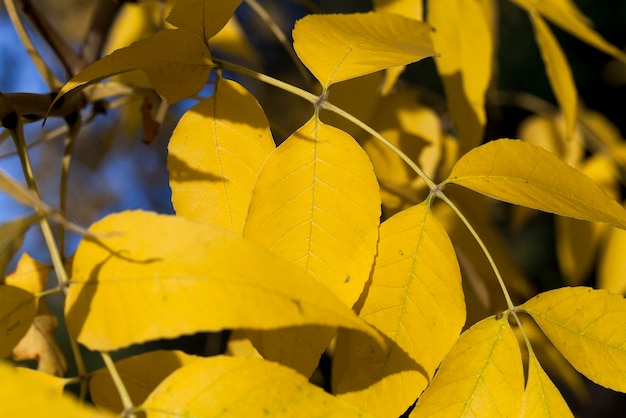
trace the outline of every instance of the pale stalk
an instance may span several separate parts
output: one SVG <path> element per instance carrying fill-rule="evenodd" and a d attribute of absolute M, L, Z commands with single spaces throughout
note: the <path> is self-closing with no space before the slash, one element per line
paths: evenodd
<path fill-rule="evenodd" d="M 106 367 L 112 379 L 120 397 L 122 403 L 124 407 L 124 415 L 128 418 L 134 418 L 135 414 L 132 412 L 135 408 L 133 404 L 129 394 L 125 386 L 109 353 L 104 351 L 100 352 Z"/>

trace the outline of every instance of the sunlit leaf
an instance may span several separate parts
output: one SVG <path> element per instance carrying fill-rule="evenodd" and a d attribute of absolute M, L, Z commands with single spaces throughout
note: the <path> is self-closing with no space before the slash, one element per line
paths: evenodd
<path fill-rule="evenodd" d="M 607 224 L 595 222 L 587 222 L 569 218 L 560 217 L 555 220 L 555 227 L 557 258 L 560 269 L 568 285 L 580 285 L 588 278 L 594 267 L 600 245 L 604 242 L 609 231 L 614 228 Z M 617 181 L 618 176 L 613 163 L 603 156 L 597 154 L 584 162 L 581 171 L 599 184 L 610 197 L 619 197 L 619 185 Z M 598 285 L 602 288 L 602 266 L 598 272 Z M 610 262 L 620 263 L 623 258 L 618 253 Z M 615 279 L 624 280 L 620 275 L 610 273 Z"/>
<path fill-rule="evenodd" d="M 300 59 L 320 82 L 325 89 L 334 83 L 388 68 L 411 63 L 436 54 L 432 47 L 430 36 L 430 27 L 424 23 L 391 13 L 368 13 L 364 14 L 308 15 L 296 23 L 293 33 L 295 51 Z"/>
<path fill-rule="evenodd" d="M 26 376 L 26 379 L 39 382 L 37 384 L 41 390 L 59 397 L 63 394 L 65 386 L 70 383 L 72 379 L 59 377 L 25 367 L 18 367 L 14 369 L 17 374 Z"/>
<path fill-rule="evenodd" d="M 514 417 L 519 416 L 524 388 L 524 378 L 521 358 L 517 341 L 506 318 L 498 320 L 491 317 L 476 324 L 464 333 L 446 357 L 430 385 L 419 399 L 410 417 Z"/>
<path fill-rule="evenodd" d="M 5 284 L 18 287 L 31 293 L 36 294 L 43 291 L 48 279 L 48 275 L 52 268 L 50 265 L 40 263 L 33 259 L 28 253 L 24 253 L 18 262 L 15 271 L 7 275 L 4 281 Z"/>
<path fill-rule="evenodd" d="M 21 340 L 28 330 L 35 316 L 37 309 L 37 304 L 34 295 L 22 289 L 16 287 L 5 285 L 0 285 L 0 334 L 2 337 L 0 340 L 0 358 L 8 357 L 17 343 Z"/>
<path fill-rule="evenodd" d="M 525 418 L 554 417 L 574 417 L 560 393 L 556 387 L 542 368 L 533 352 L 530 353 L 528 372 L 528 376 L 522 404 L 522 411 L 520 417 Z"/>
<path fill-rule="evenodd" d="M 579 171 L 569 166 L 554 155 L 539 147 L 521 141 L 503 139 L 487 143 L 471 151 L 461 158 L 454 167 L 446 183 L 455 183 L 496 199 L 573 218 L 610 223 L 626 229 L 626 212 L 617 202 L 613 200 L 595 183 Z"/>
<path fill-rule="evenodd" d="M 371 163 L 362 149 L 348 134 L 313 118 L 270 154 L 263 167 L 255 185 L 244 230 L 244 236 L 261 243 L 314 277 L 331 290 L 349 307 L 355 303 L 368 279 L 375 255 L 380 211 L 380 196 Z M 333 333 L 311 327 L 305 330 L 276 331 L 262 337 L 250 335 L 255 347 L 267 358 L 287 364 L 306 375 L 312 372 Z"/>
<path fill-rule="evenodd" d="M 211 56 L 208 48 L 198 36 L 191 32 L 181 29 L 176 30 L 163 30 L 145 39 L 140 40 L 125 48 L 120 49 L 86 67 L 83 71 L 66 83 L 60 91 L 55 102 L 65 95 L 71 95 L 88 85 L 114 75 L 134 70 L 141 70 L 147 75 L 159 95 L 169 103 L 173 103 L 196 94 L 207 82 L 212 66 Z"/>
<path fill-rule="evenodd" d="M 58 327 L 58 322 L 57 317 L 51 314 L 40 301 L 39 310 L 26 334 L 13 349 L 12 358 L 17 361 L 26 360 L 37 360 L 37 370 L 55 376 L 64 376 L 67 371 L 67 363 L 63 352 L 56 341 L 55 334 Z"/>
<path fill-rule="evenodd" d="M 263 244 L 274 252 L 291 261 L 332 290 L 348 306 L 352 306 L 361 293 L 368 278 L 376 250 L 380 210 L 380 198 L 377 182 L 369 159 L 353 138 L 341 131 L 312 118 L 277 148 L 266 160 L 255 186 L 243 235 Z"/>
<path fill-rule="evenodd" d="M 592 28 L 589 19 L 580 11 L 572 0 L 510 0 L 529 11 L 535 10 L 550 20 L 563 29 L 587 43 L 598 49 L 619 59 L 626 63 L 626 55 L 617 48 L 610 44 Z"/>
<path fill-rule="evenodd" d="M 202 357 L 189 355 L 179 351 L 158 350 L 141 354 L 121 360 L 114 364 L 134 405 L 139 405 L 145 401 L 148 396 L 165 378 L 178 369 L 201 359 Z M 121 402 L 118 391 L 107 369 L 103 368 L 94 372 L 89 383 L 90 395 L 95 405 L 113 412 L 120 413 L 124 408 Z"/>
<path fill-rule="evenodd" d="M 147 418 L 158 418 L 176 416 L 207 417 L 211 416 L 232 417 L 251 417 L 266 416 L 291 418 L 296 417 L 370 417 L 370 415 L 349 404 L 326 393 L 321 389 L 309 383 L 305 378 L 288 368 L 264 360 L 239 357 L 225 357 L 219 356 L 201 360 L 178 370 L 168 377 L 148 398 L 142 407 L 146 412 Z"/>
<path fill-rule="evenodd" d="M 626 300 L 620 295 L 612 294 L 605 290 L 596 290 L 584 287 L 558 289 L 542 293 L 521 305 L 520 309 L 529 313 L 556 347 L 575 368 L 591 380 L 605 387 L 622 392 L 626 391 L 626 330 L 623 325 L 626 321 Z"/>
<path fill-rule="evenodd" d="M 555 37 L 547 24 L 538 13 L 530 13 L 534 27 L 535 35 L 546 69 L 547 75 L 560 107 L 562 109 L 566 123 L 566 138 L 571 140 L 574 133 L 576 123 L 578 100 L 576 88 L 571 70 L 564 53 Z"/>
<path fill-rule="evenodd" d="M 68 396 L 59 396 L 58 390 L 52 390 L 49 382 L 43 381 L 40 377 L 27 373 L 22 372 L 0 361 L 0 393 L 2 393 L 2 412 L 3 416 L 14 418 L 56 418 L 60 417 L 67 418 L 113 418 L 114 416 L 80 404 L 74 399 Z"/>
<path fill-rule="evenodd" d="M 22 245 L 24 236 L 32 224 L 40 218 L 38 215 L 32 215 L 30 216 L 16 219 L 0 225 L 0 277 L 2 277 L 9 263 L 13 257 L 20 249 Z"/>
<path fill-rule="evenodd" d="M 459 268 L 453 247 L 445 231 L 431 213 L 428 201 L 392 216 L 381 225 L 377 259 L 366 299 L 359 315 L 396 343 L 427 371 L 429 380 L 444 356 L 456 341 L 465 322 L 465 306 Z M 431 343 L 423 344 L 427 340 Z"/>
<path fill-rule="evenodd" d="M 236 82 L 219 78 L 212 96 L 193 107 L 181 118 L 170 140 L 168 147 L 168 166 L 173 204 L 177 214 L 192 220 L 197 220 L 224 227 L 236 233 L 241 233 L 252 193 L 252 189 L 265 158 L 275 148 L 268 122 L 261 108 L 252 95 Z"/>
<path fill-rule="evenodd" d="M 173 25 L 181 28 L 186 29 L 199 36 L 206 42 L 220 31 L 227 23 L 241 2 L 241 0 L 223 0 L 219 1 L 211 0 L 178 0 L 171 11 L 166 20 Z"/>
<path fill-rule="evenodd" d="M 74 259 L 71 279 L 65 310 L 69 331 L 82 343 L 93 350 L 111 350 L 152 339 L 173 337 L 197 332 L 236 328 L 266 329 L 311 324 L 333 327 L 354 327 L 378 338 L 377 334 L 330 292 L 309 276 L 264 248 L 221 228 L 176 217 L 136 211 L 111 215 L 93 225 L 89 231 L 100 233 L 101 239 L 97 242 L 85 239 L 80 243 Z"/>
<path fill-rule="evenodd" d="M 354 404 L 380 418 L 396 418 L 402 415 L 426 387 L 430 379 L 426 371 L 396 344 L 389 340 L 386 347 L 382 347 L 351 331 L 339 330 L 333 353 L 332 376 L 332 391 L 341 399 Z"/>
<path fill-rule="evenodd" d="M 374 10 L 380 12 L 393 13 L 404 16 L 408 18 L 420 21 L 424 20 L 423 0 L 373 0 Z M 383 95 L 387 95 L 391 90 L 405 69 L 405 66 L 400 66 L 387 69 L 385 73 L 385 79 L 381 91 Z"/>
<path fill-rule="evenodd" d="M 573 136 L 567 137 L 565 130 L 565 122 L 563 117 L 559 115 L 551 116 L 531 115 L 520 124 L 517 135 L 521 139 L 525 141 L 541 147 L 555 154 L 561 159 L 573 167 L 580 167 L 585 152 L 584 145 L 584 140 L 580 128 L 574 131 Z"/>
<path fill-rule="evenodd" d="M 433 39 L 435 50 L 441 55 L 436 58 L 437 68 L 443 82 L 449 107 L 455 122 L 461 142 L 461 154 L 481 144 L 486 121 L 485 104 L 485 94 L 491 79 L 493 47 L 492 33 L 488 19 L 487 0 L 439 0 L 428 3 L 428 23 L 434 27 Z"/>

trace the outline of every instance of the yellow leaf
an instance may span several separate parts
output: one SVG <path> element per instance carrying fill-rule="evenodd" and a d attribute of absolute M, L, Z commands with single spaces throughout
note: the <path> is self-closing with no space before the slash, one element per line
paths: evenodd
<path fill-rule="evenodd" d="M 436 58 L 437 69 L 442 79 L 449 107 L 456 125 L 461 144 L 461 155 L 482 142 L 484 127 L 486 122 L 485 103 L 485 94 L 491 79 L 493 47 L 492 33 L 488 19 L 489 15 L 488 0 L 437 0 L 428 5 L 428 23 L 434 27 L 433 41 L 435 48 L 441 55 Z"/>
<path fill-rule="evenodd" d="M 597 32 L 593 30 L 587 17 L 583 15 L 572 0 L 512 0 L 512 1 L 530 12 L 537 11 L 563 29 L 569 32 L 583 41 L 600 50 L 615 57 L 620 60 L 626 62 L 626 54 L 603 39 Z"/>
<path fill-rule="evenodd" d="M 241 2 L 241 0 L 223 0 L 219 1 L 211 0 L 178 0 L 171 11 L 166 20 L 173 25 L 190 31 L 199 36 L 205 43 L 225 26 Z"/>
<path fill-rule="evenodd" d="M 444 183 L 455 183 L 491 197 L 508 202 L 561 215 L 584 220 L 606 222 L 626 229 L 626 212 L 617 202 L 613 200 L 595 183 L 581 172 L 569 166 L 557 157 L 541 148 L 522 141 L 502 139 L 488 143 L 471 151 L 462 157 L 454 167 L 449 177 Z"/>
<path fill-rule="evenodd" d="M 376 249 L 380 211 L 380 198 L 377 181 L 368 157 L 352 137 L 341 131 L 312 118 L 274 151 L 265 162 L 254 188 L 244 231 L 244 236 L 260 243 L 298 266 L 329 288 L 348 306 L 352 306 L 359 297 L 368 278 L 373 262 Z"/>
<path fill-rule="evenodd" d="M 388 344 L 384 349 L 370 340 L 361 337 L 357 333 L 345 330 L 339 330 L 333 354 L 332 389 L 338 398 L 355 405 L 379 418 L 396 418 L 402 415 L 415 400 L 427 385 L 430 379 L 427 372 L 396 344 L 387 338 Z"/>
<path fill-rule="evenodd" d="M 533 352 L 531 350 L 529 360 L 528 377 L 522 403 L 522 411 L 520 417 L 525 418 L 556 417 L 574 417 L 565 401 L 556 387 L 542 368 Z"/>
<path fill-rule="evenodd" d="M 14 369 L 17 374 L 25 376 L 26 379 L 37 381 L 37 384 L 41 386 L 41 390 L 60 397 L 63 394 L 65 385 L 70 384 L 73 379 L 62 378 L 28 368 L 24 367 L 18 367 Z"/>
<path fill-rule="evenodd" d="M 5 285 L 0 285 L 0 334 L 2 337 L 0 340 L 0 359 L 9 356 L 15 346 L 27 332 L 37 311 L 37 304 L 34 295 L 22 289 L 16 287 Z"/>
<path fill-rule="evenodd" d="M 414 20 L 423 21 L 424 17 L 422 0 L 374 0 L 374 10 L 379 12 L 394 13 Z M 405 69 L 405 65 L 386 69 L 385 78 L 381 93 L 384 97 L 389 93 Z"/>
<path fill-rule="evenodd" d="M 114 350 L 131 344 L 159 338 L 169 338 L 191 333 L 233 328 L 268 329 L 290 326 L 313 324 L 332 327 L 351 327 L 364 331 L 380 341 L 378 335 L 330 292 L 306 274 L 262 247 L 221 228 L 176 217 L 136 211 L 111 215 L 89 228 L 101 237 L 98 242 L 88 238 L 81 241 L 74 258 L 71 280 L 65 308 L 68 330 L 91 350 Z"/>
<path fill-rule="evenodd" d="M 560 217 L 556 219 L 555 226 L 557 258 L 560 269 L 568 285 L 580 285 L 587 279 L 593 268 L 599 246 L 612 228 L 609 224 L 593 222 L 586 222 L 570 218 Z M 599 184 L 612 198 L 619 195 L 617 177 L 613 163 L 603 156 L 595 155 L 585 161 L 581 171 Z M 600 268 L 598 278 L 601 283 L 602 272 Z M 616 259 L 610 262 L 622 260 L 621 256 L 617 255 Z"/>
<path fill-rule="evenodd" d="M 523 368 L 518 344 L 506 317 L 498 320 L 491 317 L 476 324 L 464 333 L 446 357 L 430 385 L 419 399 L 410 417 L 515 417 L 519 416 L 524 388 Z"/>
<path fill-rule="evenodd" d="M 294 48 L 299 58 L 320 82 L 325 90 L 331 84 L 392 67 L 408 64 L 436 54 L 432 47 L 430 36 L 430 27 L 423 23 L 394 14 L 380 13 L 367 13 L 367 14 L 325 15 L 309 15 L 298 21 L 293 31 Z"/>
<path fill-rule="evenodd" d="M 141 354 L 118 361 L 115 365 L 134 405 L 139 405 L 145 401 L 148 396 L 162 381 L 176 370 L 201 359 L 201 357 L 189 355 L 179 351 L 158 350 Z M 124 410 L 118 391 L 107 369 L 100 369 L 92 374 L 89 385 L 90 394 L 93 402 L 97 406 L 113 412 L 120 413 Z"/>
<path fill-rule="evenodd" d="M 349 404 L 338 399 L 311 384 L 302 376 L 292 370 L 280 365 L 259 359 L 218 356 L 200 360 L 178 370 L 168 377 L 148 398 L 142 407 L 146 412 L 147 418 L 161 418 L 175 416 L 187 416 L 206 417 L 210 416 L 231 417 L 253 417 L 266 416 L 291 418 L 316 416 L 331 417 L 370 417 L 370 415 Z"/>
<path fill-rule="evenodd" d="M 538 13 L 532 12 L 530 14 L 534 27 L 535 35 L 546 69 L 547 75 L 560 107 L 564 115 L 566 127 L 565 131 L 565 135 L 568 140 L 572 139 L 576 124 L 578 101 L 576 88 L 570 67 L 564 53 L 549 27 Z"/>
<path fill-rule="evenodd" d="M 575 368 L 591 380 L 605 387 L 622 392 L 626 391 L 626 330 L 623 325 L 626 321 L 626 302 L 621 295 L 612 294 L 605 290 L 596 290 L 584 287 L 573 287 L 553 290 L 539 294 L 518 308 L 529 313 L 556 347 Z"/>
<path fill-rule="evenodd" d="M 0 393 L 2 393 L 2 416 L 14 418 L 56 418 L 60 417 L 67 418 L 111 418 L 115 416 L 82 405 L 69 396 L 60 396 L 56 390 L 51 390 L 49 382 L 42 381 L 42 379 L 29 373 L 25 373 L 0 361 Z"/>
<path fill-rule="evenodd" d="M 147 75 L 155 89 L 164 100 L 173 103 L 196 94 L 206 83 L 213 64 L 208 47 L 194 33 L 181 29 L 175 30 L 163 30 L 154 34 L 148 38 L 140 40 L 125 48 L 120 49 L 87 67 L 62 87 L 53 105 L 64 95 L 72 95 L 88 85 L 114 75 L 134 70 L 141 70 Z"/>
<path fill-rule="evenodd" d="M 598 271 L 597 272 L 598 287 L 605 289 L 616 294 L 626 294 L 626 257 L 623 256 L 626 254 L 626 231 L 616 228 L 612 228 L 609 233 L 604 249 L 599 259 Z"/>
<path fill-rule="evenodd" d="M 55 333 L 58 327 L 58 322 L 57 317 L 49 313 L 41 301 L 39 307 L 39 312 L 25 335 L 13 349 L 12 358 L 17 361 L 28 360 L 36 360 L 38 365 L 37 370 L 55 376 L 64 376 L 67 371 L 67 363 L 62 350 L 59 346 L 55 338 Z"/>
<path fill-rule="evenodd" d="M 444 356 L 456 341 L 465 322 L 465 306 L 460 273 L 454 250 L 446 232 L 431 213 L 428 201 L 396 214 L 381 225 L 377 259 L 366 299 L 359 315 L 395 342 L 426 370 L 429 380 Z M 422 344 L 427 339 L 430 344 Z"/>
<path fill-rule="evenodd" d="M 48 279 L 48 275 L 52 267 L 48 265 L 40 263 L 33 259 L 28 253 L 24 253 L 17 264 L 16 270 L 12 273 L 6 276 L 5 280 L 5 284 L 18 287 L 31 293 L 36 294 L 42 292 L 44 289 Z"/>
<path fill-rule="evenodd" d="M 242 330 L 233 330 L 230 334 L 225 354 L 230 356 L 237 357 L 248 357 L 261 358 L 261 356 L 258 352 L 254 347 L 252 343 L 246 335 L 246 332 Z"/>
<path fill-rule="evenodd" d="M 24 236 L 33 223 L 40 219 L 40 215 L 33 215 L 26 217 L 18 218 L 6 223 L 0 225 L 0 277 L 3 277 L 7 266 L 13 257 L 20 249 L 22 245 Z"/>
<path fill-rule="evenodd" d="M 524 120 L 520 125 L 518 132 L 518 137 L 523 140 L 543 148 L 555 154 L 565 162 L 574 167 L 580 166 L 585 153 L 584 144 L 584 140 L 579 129 L 575 130 L 573 138 L 566 136 L 564 119 L 560 116 L 546 116 L 532 115 Z"/>
<path fill-rule="evenodd" d="M 369 276 L 376 250 L 380 212 L 380 198 L 377 182 L 370 162 L 362 148 L 346 133 L 313 118 L 272 152 L 265 163 L 254 187 L 243 236 L 261 243 L 278 255 L 292 262 L 302 270 L 310 274 L 332 291 L 350 308 L 358 299 Z M 256 348 L 267 358 L 288 364 L 307 376 L 312 372 L 333 334 L 327 330 L 310 327 L 305 330 L 276 331 L 264 336 L 249 334 Z"/>
<path fill-rule="evenodd" d="M 169 142 L 168 167 L 172 192 L 172 201 L 177 214 L 192 220 L 197 220 L 224 227 L 238 234 L 242 231 L 252 193 L 252 189 L 262 165 L 269 153 L 275 148 L 268 122 L 259 104 L 246 89 L 234 81 L 218 78 L 213 95 L 190 109 L 180 120 Z"/>

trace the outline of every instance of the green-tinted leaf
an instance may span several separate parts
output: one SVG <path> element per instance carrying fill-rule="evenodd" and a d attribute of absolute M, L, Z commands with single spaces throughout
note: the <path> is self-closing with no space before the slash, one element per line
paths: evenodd
<path fill-rule="evenodd" d="M 146 412 L 148 418 L 162 418 L 176 416 L 208 417 L 212 416 L 229 417 L 256 417 L 265 416 L 290 418 L 299 417 L 370 417 L 357 408 L 326 393 L 321 389 L 311 384 L 302 376 L 290 369 L 261 359 L 224 357 L 220 356 L 201 360 L 178 370 L 168 377 L 148 398 L 142 407 Z"/>
<path fill-rule="evenodd" d="M 339 330 L 333 351 L 332 388 L 337 397 L 358 406 L 379 418 L 396 418 L 402 415 L 415 400 L 427 385 L 430 379 L 426 371 L 396 344 L 389 340 L 386 347 L 382 347 L 355 332 L 344 330 Z"/>
<path fill-rule="evenodd" d="M 76 93 L 88 85 L 114 75 L 134 70 L 140 70 L 146 73 L 156 91 L 169 103 L 173 103 L 196 94 L 206 83 L 212 67 L 210 52 L 202 40 L 194 33 L 181 29 L 175 30 L 163 30 L 145 39 L 138 41 L 127 47 L 118 50 L 89 66 L 63 86 L 54 102 L 63 95 Z"/>
<path fill-rule="evenodd" d="M 52 390 L 49 382 L 44 381 L 39 377 L 29 373 L 20 372 L 15 368 L 0 361 L 0 390 L 2 402 L 2 416 L 14 418 L 56 418 L 60 417 L 67 418 L 113 418 L 114 416 L 79 404 L 76 400 L 68 396 L 60 396 L 57 390 Z"/>
<path fill-rule="evenodd" d="M 524 388 L 522 361 L 516 338 L 509 326 L 507 318 L 497 320 L 491 317 L 476 324 L 462 334 L 459 340 L 448 354 L 430 385 L 419 399 L 410 417 L 515 417 L 519 416 Z"/>
<path fill-rule="evenodd" d="M 274 148 L 268 121 L 257 101 L 240 85 L 235 82 L 219 78 L 212 97 L 201 102 L 186 113 L 180 120 L 169 142 L 168 166 L 173 204 L 177 214 L 189 219 L 202 221 L 229 229 L 235 233 L 241 233 L 247 213 L 253 187 L 261 167 L 267 156 Z"/>
<path fill-rule="evenodd" d="M 474 149 L 465 155 L 457 162 L 445 183 L 455 183 L 496 199 L 573 218 L 610 223 L 626 229 L 626 211 L 603 191 L 601 187 L 579 171 L 569 166 L 554 155 L 541 148 L 522 141 L 502 139 L 493 141 Z"/>
<path fill-rule="evenodd" d="M 0 340 L 0 358 L 4 358 L 10 355 L 14 347 L 27 332 L 35 316 L 37 309 L 37 303 L 34 295 L 26 291 L 16 287 L 5 285 L 0 285 L 0 334 L 2 337 Z"/>
<path fill-rule="evenodd" d="M 202 38 L 206 42 L 223 28 L 229 20 L 241 2 L 241 0 L 178 0 L 172 9 L 166 20 L 173 25 L 183 29 L 187 29 Z"/>
<path fill-rule="evenodd" d="M 65 310 L 69 330 L 82 343 L 93 350 L 111 350 L 152 339 L 169 338 L 191 333 L 232 328 L 272 329 L 280 327 L 314 324 L 331 327 L 344 326 L 360 329 L 378 339 L 378 335 L 329 291 L 299 269 L 258 245 L 235 235 L 224 229 L 178 217 L 136 211 L 112 215 L 93 225 L 89 230 L 103 237 L 97 242 L 85 239 L 81 242 L 74 258 L 72 274 Z"/>
<path fill-rule="evenodd" d="M 575 3 L 571 0 L 511 0 L 515 3 L 531 12 L 535 10 L 568 32 L 598 49 L 619 59 L 626 62 L 626 54 L 607 42 L 592 28 L 589 20 L 577 7 Z"/>
<path fill-rule="evenodd" d="M 313 118 L 276 149 L 267 159 L 256 182 L 244 230 L 244 236 L 261 243 L 314 277 L 331 290 L 349 307 L 356 302 L 368 278 L 375 257 L 380 211 L 380 196 L 376 179 L 369 158 L 351 136 Z M 307 329 L 272 332 L 261 340 L 259 336 L 249 335 L 256 347 L 266 358 L 283 362 L 307 375 L 315 368 L 333 333 L 326 330 Z"/>
<path fill-rule="evenodd" d="M 396 343 L 424 368 L 431 378 L 444 356 L 455 343 L 465 322 L 465 306 L 460 273 L 454 250 L 446 232 L 432 215 L 428 203 L 424 202 L 393 216 L 381 225 L 377 259 L 366 299 L 359 315 Z M 429 344 L 422 343 L 429 340 Z"/>
<path fill-rule="evenodd" d="M 620 295 L 612 294 L 605 290 L 596 290 L 584 287 L 558 289 L 541 293 L 519 307 L 530 314 L 557 348 L 576 369 L 594 382 L 611 389 L 626 392 L 626 327 L 626 300 Z"/>
<path fill-rule="evenodd" d="M 180 351 L 157 350 L 124 359 L 115 363 L 116 368 L 134 405 L 140 405 L 157 386 L 168 376 L 176 370 L 201 359 L 199 356 L 188 355 Z M 124 408 L 121 402 L 118 391 L 107 369 L 100 369 L 93 373 L 89 383 L 90 394 L 93 402 L 97 406 L 118 413 L 122 412 Z"/>
<path fill-rule="evenodd" d="M 573 135 L 576 122 L 578 100 L 576 88 L 570 67 L 564 54 L 561 48 L 549 27 L 539 14 L 535 13 L 530 13 L 534 26 L 535 36 L 545 65 L 549 81 L 564 115 L 566 123 L 566 139 L 571 140 Z"/>
<path fill-rule="evenodd" d="M 379 13 L 367 13 L 369 14 L 329 15 L 308 15 L 296 23 L 293 33 L 295 51 L 300 59 L 320 82 L 325 89 L 335 83 L 391 67 L 408 64 L 436 54 L 432 47 L 430 36 L 430 27 L 424 23 L 395 14 Z"/>
<path fill-rule="evenodd" d="M 24 236 L 32 224 L 40 218 L 38 215 L 30 215 L 32 216 L 15 219 L 4 224 L 0 225 L 0 277 L 4 276 L 5 269 L 13 257 L 22 246 Z"/>
<path fill-rule="evenodd" d="M 436 51 L 441 55 L 436 58 L 437 68 L 443 82 L 449 106 L 457 128 L 461 142 L 461 154 L 481 144 L 486 121 L 485 104 L 485 94 L 491 79 L 493 43 L 486 0 L 439 0 L 428 3 L 428 21 L 435 29 L 433 40 Z"/>
<path fill-rule="evenodd" d="M 523 399 L 522 404 L 522 412 L 520 417 L 524 418 L 557 417 L 574 417 L 557 388 L 552 382 L 539 363 L 532 350 L 529 357 L 528 377 Z"/>

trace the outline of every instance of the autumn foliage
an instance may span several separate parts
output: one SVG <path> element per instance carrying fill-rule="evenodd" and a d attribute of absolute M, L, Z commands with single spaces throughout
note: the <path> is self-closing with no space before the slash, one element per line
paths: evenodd
<path fill-rule="evenodd" d="M 61 91 L 38 112 L 24 106 L 20 95 L 0 94 L 0 117 L 21 158 L 26 186 L 0 171 L 0 190 L 33 210 L 33 215 L 1 225 L 0 265 L 4 271 L 30 228 L 41 228 L 54 265 L 43 265 L 25 254 L 0 287 L 0 355 L 14 361 L 0 363 L 0 415 L 9 417 L 212 416 L 253 417 L 257 416 L 418 417 L 513 417 L 574 416 L 554 382 L 583 399 L 586 395 L 581 375 L 606 388 L 626 392 L 626 274 L 622 253 L 626 220 L 616 173 L 623 168 L 625 144 L 606 119 L 579 104 L 570 66 L 549 25 L 554 25 L 626 63 L 625 54 L 605 41 L 570 0 L 510 0 L 528 13 L 559 110 L 527 119 L 517 139 L 485 140 L 486 97 L 493 75 L 497 10 L 490 0 L 429 0 L 426 16 L 419 0 L 374 0 L 374 12 L 347 14 L 312 13 L 295 22 L 291 54 L 301 68 L 304 89 L 253 69 L 243 47 L 230 52 L 241 61 L 216 58 L 211 52 L 225 46 L 220 37 L 228 31 L 236 45 L 249 47 L 234 15 L 242 0 L 179 0 L 172 3 L 160 30 L 81 67 L 66 83 L 50 84 Z M 83 229 L 62 208 L 54 208 L 40 199 L 29 158 L 23 124 L 34 119 L 65 117 L 69 138 L 77 139 L 78 125 L 74 114 L 118 96 L 155 96 L 165 104 L 194 99 L 169 136 L 167 167 L 175 216 L 143 211 L 116 212 Z M 501 232 L 489 219 L 495 201 L 508 202 L 518 227 L 537 210 L 555 214 L 559 264 L 567 287 L 537 293 L 515 263 Z M 147 341 L 222 330 L 232 330 L 224 355 L 201 357 L 168 350 L 151 351 L 114 362 L 109 353 Z M 426 59 L 435 61 L 454 129 L 442 129 L 441 117 L 398 81 L 407 65 Z M 301 127 L 283 136 L 275 134 L 283 121 L 268 118 L 245 80 L 263 82 L 310 104 L 304 115 L 292 110 Z M 72 258 L 59 252 L 63 238 L 52 235 L 50 222 L 83 236 Z M 326 391 L 309 381 L 324 354 L 331 362 Z M 73 352 L 64 354 L 53 337 L 58 321 L 66 322 Z M 101 353 L 105 368 L 93 370 L 83 364 L 79 346 Z M 62 294 L 65 314 L 59 319 L 46 308 L 47 296 Z M 597 263 L 597 288 L 579 286 Z M 141 87 L 126 74 L 136 69 L 148 76 Z M 65 376 L 67 354 L 77 366 L 79 376 Z M 27 359 L 38 359 L 38 371 L 17 366 Z M 68 384 L 76 384 L 76 397 L 62 393 Z M 208 84 L 212 86 L 210 97 L 196 96 Z M 11 8 L 16 29 L 21 18 L 10 1 Z M 49 271 L 54 271 L 55 283 L 46 285 Z"/>

